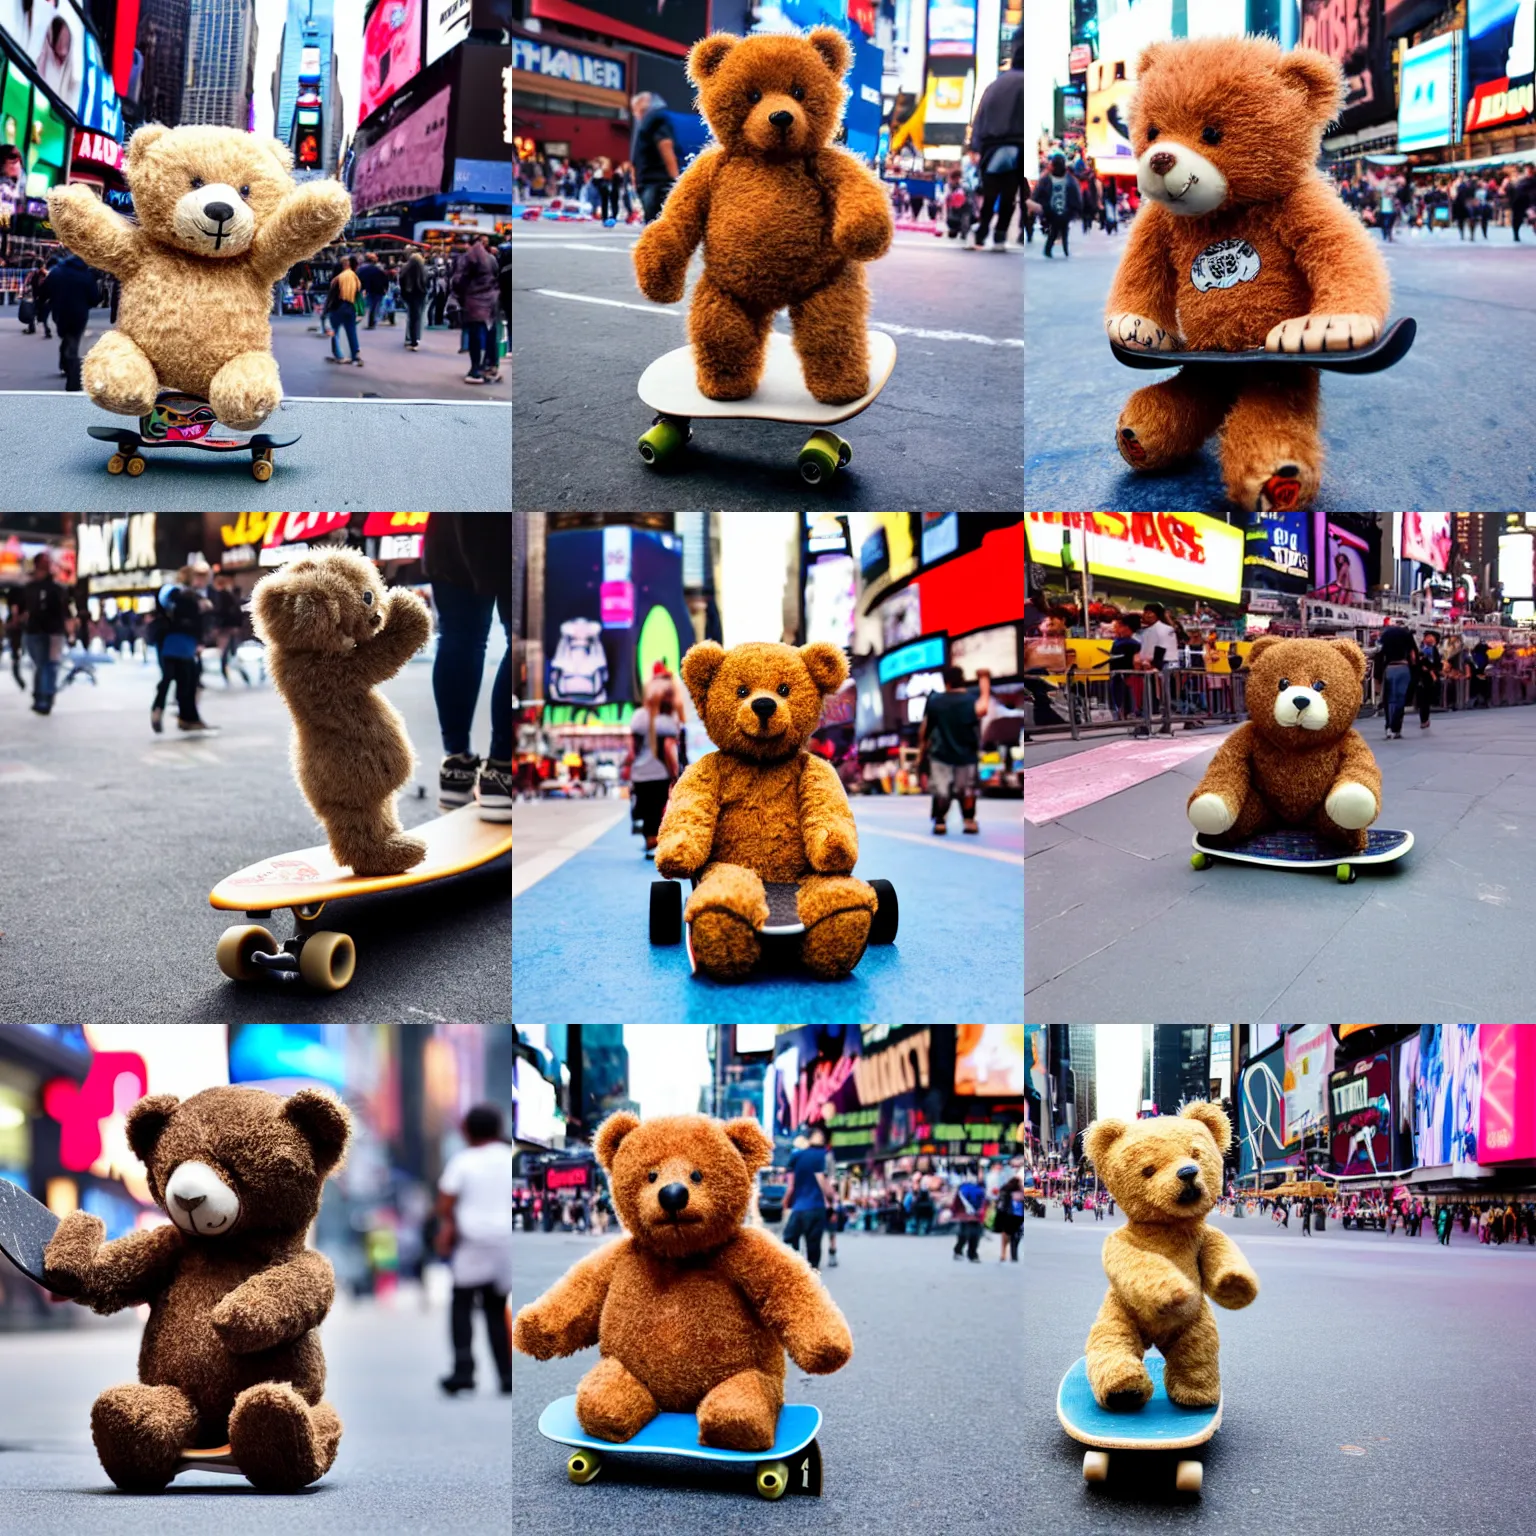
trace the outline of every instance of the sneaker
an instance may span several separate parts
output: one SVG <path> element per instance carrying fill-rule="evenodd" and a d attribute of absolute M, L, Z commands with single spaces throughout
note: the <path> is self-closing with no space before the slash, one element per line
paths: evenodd
<path fill-rule="evenodd" d="M 1426 729 L 1430 728 L 1430 723 L 1427 719 L 1421 722 L 1421 729 Z"/>
<path fill-rule="evenodd" d="M 440 1379 L 439 1384 L 442 1390 L 450 1396 L 463 1392 L 472 1392 L 474 1388 L 474 1381 L 472 1377 L 465 1377 L 453 1374 L 447 1377 Z"/>
<path fill-rule="evenodd" d="M 441 809 L 467 805 L 473 800 L 476 777 L 480 764 L 479 758 L 471 753 L 446 756 L 440 765 L 438 802 Z"/>
<path fill-rule="evenodd" d="M 156 709 L 151 710 L 151 722 L 152 730 L 157 734 L 163 733 L 163 709 Z"/>
<path fill-rule="evenodd" d="M 487 379 L 480 374 L 471 372 L 465 376 L 464 382 L 473 385 L 480 385 L 486 383 Z"/>
<path fill-rule="evenodd" d="M 979 827 L 975 820 L 966 820 L 963 825 L 963 833 L 974 835 L 979 834 Z"/>
<path fill-rule="evenodd" d="M 838 1267 L 838 1258 L 836 1252 L 829 1252 L 829 1267 Z"/>
<path fill-rule="evenodd" d="M 354 356 L 351 360 L 352 365 L 359 367 L 363 367 L 363 360 L 358 356 Z"/>
<path fill-rule="evenodd" d="M 177 723 L 178 730 L 188 733 L 205 734 L 217 733 L 221 728 L 209 724 L 199 719 L 189 722 L 178 718 Z"/>
<path fill-rule="evenodd" d="M 327 363 L 336 364 L 340 364 L 343 360 L 332 353 L 327 353 L 324 359 Z"/>
<path fill-rule="evenodd" d="M 511 763 L 488 759 L 480 767 L 476 782 L 475 796 L 480 808 L 480 820 L 493 822 L 510 822 L 512 803 Z"/>
<path fill-rule="evenodd" d="M 947 826 L 945 822 L 935 822 L 933 826 L 933 835 L 938 836 L 942 836 L 947 835 Z"/>

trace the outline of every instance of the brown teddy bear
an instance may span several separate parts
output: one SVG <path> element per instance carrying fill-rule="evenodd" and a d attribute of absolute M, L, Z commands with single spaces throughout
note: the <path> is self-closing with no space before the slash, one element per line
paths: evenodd
<path fill-rule="evenodd" d="M 685 906 L 698 967 L 718 979 L 739 979 L 751 969 L 761 954 L 757 932 L 769 918 L 764 882 L 798 883 L 797 914 L 804 926 L 800 957 L 810 971 L 828 980 L 849 974 L 863 954 L 878 901 L 873 887 L 851 876 L 859 851 L 855 824 L 842 784 L 828 762 L 803 750 L 821 717 L 823 699 L 844 683 L 849 671 L 842 651 L 821 641 L 799 648 L 757 641 L 726 649 L 707 641 L 693 646 L 682 659 L 681 674 L 709 736 L 719 750 L 692 762 L 674 786 L 661 826 L 656 854 L 656 869 L 665 877 L 703 876 Z"/>
<path fill-rule="evenodd" d="M 402 831 L 394 798 L 412 774 L 414 756 L 403 718 L 376 688 L 398 672 L 429 638 L 432 620 L 423 601 L 407 588 L 386 589 L 375 565 L 355 550 L 335 549 L 297 559 L 264 578 L 255 588 L 251 604 L 253 631 L 266 643 L 273 680 L 294 719 L 292 763 L 300 788 L 325 829 L 334 857 L 358 876 L 391 875 L 410 869 L 425 856 L 425 842 Z"/>
<path fill-rule="evenodd" d="M 889 202 L 879 182 L 853 155 L 830 144 L 842 114 L 851 49 L 841 30 L 820 25 L 801 35 L 710 35 L 693 46 L 686 67 L 716 141 L 696 157 L 672 189 L 660 218 L 648 225 L 633 250 L 639 288 L 654 302 L 672 304 L 682 299 L 689 256 L 704 241 L 704 270 L 695 287 L 688 320 L 700 391 L 711 400 L 745 400 L 756 389 L 775 312 L 787 306 L 807 388 L 818 401 L 843 404 L 868 390 L 867 323 L 870 301 L 861 265 L 885 254 L 893 231 Z"/>
<path fill-rule="evenodd" d="M 275 139 L 211 124 L 170 128 L 153 122 L 136 129 L 129 142 L 125 173 L 138 222 L 126 221 L 81 183 L 55 188 L 48 195 L 49 219 L 64 246 L 121 281 L 117 328 L 104 334 L 84 360 L 83 384 L 92 401 L 107 411 L 136 417 L 151 412 L 159 390 L 184 391 L 207 399 L 218 419 L 236 430 L 255 430 L 283 399 L 269 325 L 272 286 L 296 262 L 313 255 L 340 234 L 352 213 L 351 195 L 336 180 L 293 181 L 291 152 Z"/>
<path fill-rule="evenodd" d="M 854 1346 L 844 1318 L 804 1259 L 758 1226 L 746 1226 L 757 1171 L 772 1160 L 772 1142 L 751 1117 L 723 1123 L 698 1114 L 646 1120 L 622 1110 L 604 1121 L 593 1144 L 626 1234 L 580 1260 L 556 1285 L 516 1315 L 512 1341 L 520 1351 L 540 1359 L 569 1355 L 597 1343 L 602 1357 L 578 1385 L 576 1417 L 590 1435 L 619 1444 L 630 1439 L 660 1412 L 697 1413 L 699 1443 L 744 1452 L 771 1448 L 784 1395 L 785 1349 L 802 1371 L 830 1375 L 849 1361 Z"/>
<path fill-rule="evenodd" d="M 1303 47 L 1285 51 L 1267 37 L 1240 37 L 1154 42 L 1140 56 L 1129 118 L 1142 205 L 1110 292 L 1105 321 L 1111 339 L 1147 350 L 1246 350 L 1298 353 L 1359 349 L 1376 340 L 1389 311 L 1387 267 L 1364 227 L 1316 168 L 1323 129 L 1339 114 L 1345 89 L 1340 67 L 1324 54 Z M 1228 497 L 1247 510 L 1306 507 L 1317 494 L 1323 461 L 1317 369 L 1256 366 L 1188 369 L 1132 394 L 1118 418 L 1116 446 L 1134 470 L 1158 470 L 1196 451 L 1219 428 L 1222 471 Z"/>
<path fill-rule="evenodd" d="M 1107 1408 L 1140 1408 L 1155 1390 L 1143 1363 L 1147 1347 L 1156 1346 L 1164 1357 L 1166 1393 L 1175 1402 L 1189 1407 L 1214 1405 L 1220 1400 L 1219 1335 L 1205 1296 L 1233 1311 L 1249 1305 L 1258 1295 L 1258 1280 L 1232 1239 L 1203 1220 L 1222 1192 L 1223 1154 L 1231 1144 L 1231 1126 L 1225 1113 L 1213 1104 L 1198 1101 L 1177 1114 L 1133 1121 L 1098 1119 L 1087 1130 L 1084 1148 L 1100 1179 L 1126 1214 L 1128 1224 L 1107 1236 L 1102 1257 L 1110 1286 L 1086 1343 L 1088 1381 L 1099 1404 Z"/>
<path fill-rule="evenodd" d="M 184 1101 L 164 1094 L 142 1099 L 126 1116 L 128 1144 L 146 1166 L 151 1193 L 171 1220 L 105 1244 L 102 1220 L 79 1209 L 63 1219 L 43 1254 L 47 1287 L 104 1315 L 146 1303 L 150 1308 L 139 1356 L 139 1383 L 109 1388 L 91 1409 L 92 1434 L 102 1465 L 118 1488 L 140 1492 L 162 1490 L 175 1474 L 184 1451 L 224 1446 L 247 1480 L 265 1491 L 292 1492 L 320 1478 L 334 1462 L 343 1427 L 335 1409 L 324 1399 L 325 1363 L 317 1331 L 335 1296 L 332 1265 L 304 1242 L 318 1211 L 324 1181 L 341 1163 L 350 1132 L 347 1111 L 328 1094 L 306 1089 L 286 1099 L 260 1089 L 215 1086 Z"/>
<path fill-rule="evenodd" d="M 1360 852 L 1367 847 L 1367 829 L 1380 813 L 1381 775 L 1370 748 L 1352 726 L 1361 705 L 1366 659 L 1354 641 L 1262 636 L 1250 649 L 1246 697 L 1249 719 L 1223 742 L 1187 803 L 1187 817 L 1199 832 L 1228 847 L 1263 832 L 1287 827 L 1313 831 L 1345 851 Z"/>

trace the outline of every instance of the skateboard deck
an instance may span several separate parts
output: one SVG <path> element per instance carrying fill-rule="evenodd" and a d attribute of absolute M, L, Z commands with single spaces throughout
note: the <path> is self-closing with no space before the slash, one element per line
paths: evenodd
<path fill-rule="evenodd" d="M 1186 366 L 1263 365 L 1299 364 L 1342 373 L 1364 374 L 1377 372 L 1392 367 L 1408 353 L 1416 336 L 1416 320 L 1403 317 L 1389 325 L 1376 341 L 1365 348 L 1341 351 L 1282 353 L 1258 349 L 1235 351 L 1153 351 L 1127 347 L 1112 339 L 1110 345 L 1117 360 L 1127 366 L 1139 369 L 1167 369 Z"/>
<path fill-rule="evenodd" d="M 383 876 L 356 876 L 337 862 L 326 844 L 264 859 L 226 877 L 211 890 L 208 903 L 216 909 L 265 918 L 278 909 L 289 909 L 295 921 L 296 935 L 279 948 L 267 929 L 243 926 L 226 929 L 218 944 L 218 964 L 233 980 L 251 980 L 260 975 L 297 976 L 321 990 L 339 990 L 350 981 L 356 959 L 352 941 L 346 934 L 321 931 L 313 926 L 327 904 L 352 897 L 417 886 L 473 870 L 511 853 L 512 824 L 480 820 L 478 805 L 470 804 L 407 830 L 427 843 L 425 859 L 406 872 Z"/>
<path fill-rule="evenodd" d="M 895 368 L 896 348 L 892 337 L 881 331 L 868 331 L 870 389 L 852 402 L 830 405 L 817 401 L 806 387 L 799 359 L 789 336 L 776 331 L 769 334 L 763 372 L 755 392 L 744 400 L 720 401 L 709 399 L 699 390 L 692 346 L 675 349 L 652 362 L 641 375 L 637 388 L 641 401 L 659 415 L 638 443 L 643 461 L 657 467 L 677 458 L 691 435 L 691 419 L 743 419 L 818 426 L 798 458 L 801 476 L 808 484 L 819 484 L 852 460 L 849 444 L 826 428 L 858 415 L 879 395 Z"/>
<path fill-rule="evenodd" d="M 139 418 L 138 429 L 94 425 L 87 428 L 88 435 L 96 440 L 115 443 L 117 450 L 108 461 L 108 473 L 141 475 L 146 465 L 141 450 L 165 447 L 193 448 L 213 452 L 249 451 L 252 456 L 252 474 L 259 482 L 269 479 L 273 471 L 273 450 L 297 443 L 299 434 L 283 439 L 264 432 L 239 439 L 212 436 L 217 420 L 207 399 L 176 391 L 161 391 L 151 412 Z"/>
<path fill-rule="evenodd" d="M 1190 1449 L 1211 1439 L 1221 1424 L 1223 1407 L 1185 1408 L 1169 1399 L 1164 1382 L 1164 1361 L 1160 1355 L 1148 1354 L 1144 1363 L 1154 1385 L 1154 1396 L 1139 1409 L 1120 1411 L 1104 1409 L 1095 1399 L 1088 1381 L 1086 1357 L 1079 1358 L 1064 1376 L 1058 1389 L 1057 1416 L 1067 1435 L 1092 1449 L 1084 1455 L 1083 1472 L 1087 1482 L 1102 1482 L 1108 1475 L 1111 1451 L 1142 1451 L 1169 1452 Z M 1176 1471 L 1176 1486 L 1183 1492 L 1200 1492 L 1204 1469 L 1198 1460 L 1180 1459 Z"/>
<path fill-rule="evenodd" d="M 39 1284 L 43 1284 L 43 1253 L 59 1224 L 59 1217 L 10 1180 L 0 1179 L 0 1251 L 19 1269 Z"/>
<path fill-rule="evenodd" d="M 1205 869 L 1211 861 L 1219 859 L 1285 869 L 1317 870 L 1332 869 L 1341 883 L 1354 883 L 1357 866 L 1393 862 L 1407 854 L 1413 846 L 1412 832 L 1371 828 L 1368 832 L 1367 849 L 1359 854 L 1343 850 L 1306 830 L 1280 830 L 1259 835 L 1230 848 L 1222 847 L 1201 833 L 1194 834 L 1191 862 L 1195 869 Z"/>
<path fill-rule="evenodd" d="M 819 1409 L 808 1405 L 786 1404 L 779 1413 L 774 1444 L 765 1451 L 736 1451 L 699 1444 L 698 1420 L 694 1414 L 660 1413 L 628 1442 L 615 1443 L 591 1437 L 581 1426 L 575 1413 L 576 1397 L 566 1396 L 551 1403 L 540 1416 L 537 1430 L 546 1438 L 578 1449 L 567 1461 L 567 1472 L 572 1483 L 588 1483 L 599 1474 L 604 1454 L 671 1455 L 744 1467 L 755 1467 L 757 1491 L 766 1499 L 776 1499 L 790 1492 L 820 1497 L 822 1473 L 820 1451 L 815 1439 L 823 1420 Z"/>

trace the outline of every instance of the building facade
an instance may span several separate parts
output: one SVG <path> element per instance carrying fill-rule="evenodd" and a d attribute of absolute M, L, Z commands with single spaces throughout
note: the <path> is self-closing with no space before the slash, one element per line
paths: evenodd
<path fill-rule="evenodd" d="M 290 0 L 273 81 L 274 136 L 293 150 L 298 178 L 334 175 L 340 141 L 340 105 L 337 94 L 334 49 L 333 0 Z"/>
<path fill-rule="evenodd" d="M 191 0 L 186 37 L 186 62 L 179 116 L 168 120 L 191 124 L 214 124 L 245 130 L 251 129 L 257 31 L 253 0 Z"/>

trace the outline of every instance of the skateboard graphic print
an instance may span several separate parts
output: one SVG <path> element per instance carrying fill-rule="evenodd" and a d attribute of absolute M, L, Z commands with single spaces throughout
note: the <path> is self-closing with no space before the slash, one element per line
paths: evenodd
<path fill-rule="evenodd" d="M 299 442 L 300 434 L 282 439 L 263 432 L 242 439 L 213 436 L 217 421 L 210 403 L 202 397 L 175 391 L 161 391 L 151 412 L 139 418 L 138 431 L 124 427 L 91 426 L 86 429 L 92 439 L 116 444 L 116 450 L 106 463 L 109 474 L 139 477 L 146 468 L 145 450 L 167 447 L 191 448 L 213 452 L 250 452 L 252 477 L 263 483 L 271 478 L 274 468 L 274 450 Z"/>

